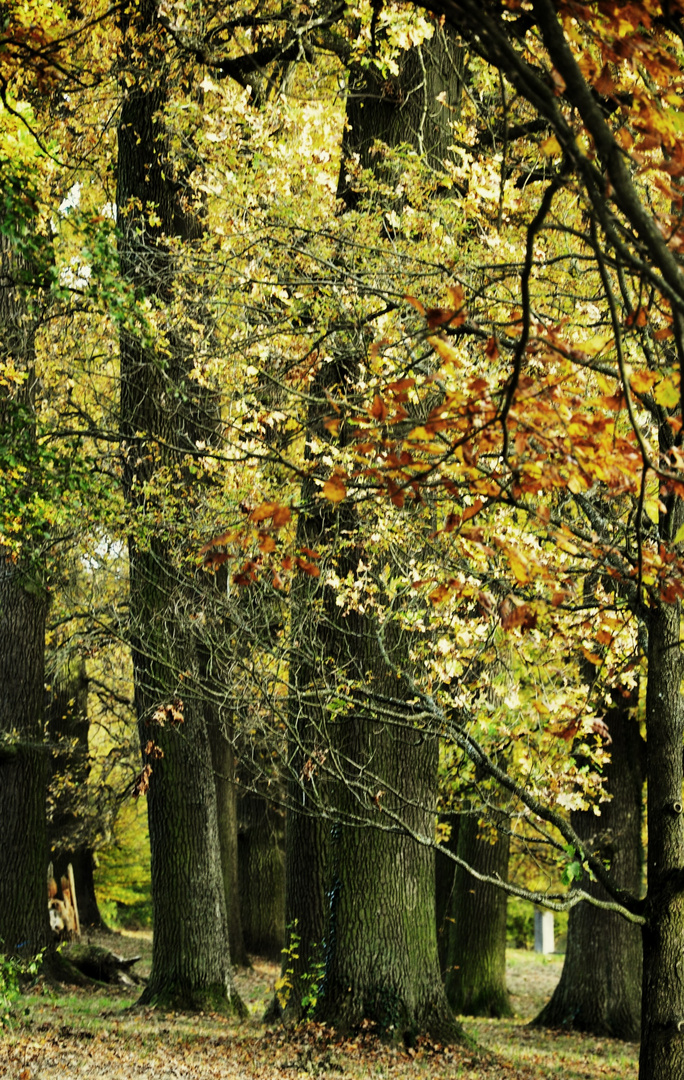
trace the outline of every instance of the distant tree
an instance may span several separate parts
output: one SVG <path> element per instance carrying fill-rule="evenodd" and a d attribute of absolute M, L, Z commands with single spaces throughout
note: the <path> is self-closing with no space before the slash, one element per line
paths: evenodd
<path fill-rule="evenodd" d="M 188 599 L 163 531 L 153 527 L 147 536 L 132 531 L 129 538 L 131 632 L 135 685 L 135 701 L 146 768 L 143 781 L 148 793 L 155 932 L 152 971 L 141 1000 L 180 1007 L 243 1010 L 232 980 L 218 829 L 216 790 L 207 723 L 202 703 L 193 685 L 199 675 L 192 637 L 177 616 Z M 181 168 L 175 176 L 165 115 L 173 74 L 164 53 L 167 45 L 156 4 L 144 1 L 121 15 L 123 99 L 118 128 L 117 195 L 120 267 L 123 278 L 163 321 L 174 301 L 175 267 L 172 238 L 189 245 L 201 235 L 202 223 L 184 193 Z M 183 339 L 183 327 L 169 327 L 169 349 L 154 348 L 149 329 L 121 328 L 121 421 L 123 488 L 132 517 L 144 519 L 148 503 L 146 488 L 161 464 L 180 463 L 184 451 L 195 449 L 195 440 L 209 435 L 216 420 L 191 377 L 191 348 Z"/>
<path fill-rule="evenodd" d="M 642 948 L 640 927 L 623 920 L 619 914 L 593 907 L 585 901 L 569 912 L 566 953 L 561 978 L 550 1000 L 535 1019 L 537 1025 L 586 1031 L 597 1036 L 637 1040 L 640 1033 L 641 1008 Z M 644 745 L 634 713 L 638 702 L 638 687 L 630 692 L 617 688 L 613 692 L 613 703 L 604 717 L 611 737 L 609 764 L 605 768 L 605 790 L 609 800 L 600 804 L 600 817 L 591 810 L 575 810 L 571 816 L 572 825 L 587 847 L 610 865 L 613 878 L 618 885 L 638 896 L 642 885 L 642 817 Z M 582 886 L 589 894 L 608 900 L 607 892 L 595 881 L 580 879 Z"/>

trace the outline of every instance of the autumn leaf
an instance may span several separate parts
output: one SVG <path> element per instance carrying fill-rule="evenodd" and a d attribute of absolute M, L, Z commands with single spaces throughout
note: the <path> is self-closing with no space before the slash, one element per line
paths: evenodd
<path fill-rule="evenodd" d="M 282 506 L 278 505 L 274 511 L 272 517 L 272 524 L 275 529 L 280 529 L 290 522 L 291 518 L 291 510 L 286 506 Z"/>
<path fill-rule="evenodd" d="M 211 548 L 224 545 L 236 538 L 237 534 L 234 529 L 230 531 L 225 532 L 213 538 L 202 546 L 199 550 L 199 554 L 202 555 L 209 551 Z"/>
<path fill-rule="evenodd" d="M 444 601 L 450 596 L 451 592 L 447 585 L 441 584 L 434 589 L 429 595 L 429 599 L 434 605 Z"/>
<path fill-rule="evenodd" d="M 679 403 L 680 397 L 679 388 L 671 377 L 665 377 L 656 387 L 654 393 L 654 397 L 657 403 L 665 408 L 676 408 Z"/>
<path fill-rule="evenodd" d="M 317 577 L 320 575 L 320 568 L 316 565 L 308 561 L 301 557 L 297 556 L 295 559 L 296 566 L 304 573 L 310 576 Z"/>
<path fill-rule="evenodd" d="M 276 541 L 269 533 L 260 532 L 258 535 L 258 545 L 261 552 L 265 554 L 272 552 L 276 549 Z"/>
<path fill-rule="evenodd" d="M 347 491 L 344 481 L 339 473 L 335 473 L 325 481 L 321 493 L 324 498 L 334 503 L 340 502 L 346 497 Z"/>
<path fill-rule="evenodd" d="M 379 394 L 375 394 L 369 413 L 373 418 L 381 422 L 385 420 L 389 411 L 387 405 Z"/>
<path fill-rule="evenodd" d="M 487 359 L 493 362 L 499 357 L 499 350 L 497 341 L 495 337 L 491 336 L 488 340 L 485 349 L 485 355 Z"/>
<path fill-rule="evenodd" d="M 265 502 L 252 510 L 249 516 L 250 520 L 256 523 L 267 519 L 273 516 L 276 511 L 280 509 L 278 504 L 273 502 Z"/>

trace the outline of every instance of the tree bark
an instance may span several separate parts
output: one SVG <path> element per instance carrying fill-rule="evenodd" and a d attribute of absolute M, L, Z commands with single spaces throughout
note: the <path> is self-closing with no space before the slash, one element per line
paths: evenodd
<path fill-rule="evenodd" d="M 214 716 L 208 724 L 216 792 L 219 840 L 231 960 L 237 966 L 250 966 L 242 921 L 242 909 L 239 879 L 238 842 L 238 805 L 235 766 L 235 755 L 232 728 L 221 722 L 221 716 Z"/>
<path fill-rule="evenodd" d="M 141 786 L 149 785 L 148 800 L 154 927 L 152 971 L 141 1001 L 171 1007 L 243 1011 L 232 980 L 219 842 L 216 791 L 204 708 L 195 691 L 200 675 L 192 632 L 183 623 L 188 595 L 167 539 L 155 526 L 154 499 L 146 489 L 161 464 L 180 466 L 184 449 L 191 449 L 200 427 L 204 436 L 213 423 L 204 416 L 202 394 L 191 381 L 192 351 L 178 324 L 169 325 L 164 349 L 155 350 L 149 330 L 136 331 L 128 320 L 120 331 L 121 377 L 121 423 L 124 495 L 132 518 L 146 524 L 142 536 L 133 531 L 129 538 L 131 628 L 136 708 L 145 765 Z M 168 46 L 154 0 L 142 0 L 121 14 L 124 97 L 118 130 L 117 195 L 120 267 L 124 277 L 162 318 L 175 299 L 176 266 L 170 240 L 175 237 L 188 245 L 202 233 L 201 221 L 187 209 L 183 167 L 176 168 L 164 119 L 172 76 L 166 53 Z"/>
<path fill-rule="evenodd" d="M 643 929 L 643 969 L 641 1043 L 639 1070 L 640 1080 L 670 1080 L 684 1075 L 684 971 L 681 948 L 684 925 L 684 817 L 682 810 L 684 712 L 681 690 L 683 667 L 680 640 L 680 604 L 653 603 L 649 620 L 646 771 L 648 798 L 648 891 L 646 903 L 646 923 Z"/>
<path fill-rule="evenodd" d="M 394 814 L 411 832 L 430 837 L 434 831 L 438 747 L 436 739 L 411 728 L 390 731 L 372 712 L 372 703 L 368 712 L 345 716 L 340 721 L 339 741 L 334 751 L 347 762 L 345 779 L 338 787 L 335 810 L 343 816 L 366 815 L 370 818 L 368 825 L 335 824 L 333 835 L 330 927 L 326 939 L 325 976 L 318 1014 L 342 1029 L 355 1029 L 369 1020 L 382 1035 L 413 1045 L 418 1034 L 428 1034 L 442 1042 L 457 1040 L 462 1034 L 449 1009 L 440 975 L 436 935 L 434 853 L 409 836 L 396 830 Z M 396 695 L 396 678 L 382 668 L 380 657 L 359 654 L 359 670 L 373 670 L 372 690 L 384 696 Z M 360 651 L 365 636 L 346 639 Z M 373 641 L 369 625 L 366 644 Z"/>
<path fill-rule="evenodd" d="M 440 813 L 440 821 L 450 826 L 451 830 L 448 840 L 442 846 L 446 851 L 435 851 L 435 897 L 438 950 L 440 969 L 443 979 L 445 975 L 447 958 L 447 948 L 449 937 L 450 911 L 456 863 L 444 852 L 448 851 L 458 854 L 458 833 L 460 820 L 459 813 Z"/>
<path fill-rule="evenodd" d="M 642 962 L 641 929 L 615 913 L 597 908 L 584 902 L 571 909 L 569 916 L 566 955 L 561 978 L 551 998 L 534 1022 L 538 1025 L 574 1029 L 597 1035 L 636 1041 L 640 1033 Z M 570 823 L 591 852 L 609 860 L 613 880 L 621 887 L 638 896 L 641 889 L 642 851 L 643 746 L 637 721 L 629 711 L 636 705 L 637 693 L 616 703 L 605 717 L 611 736 L 610 762 L 605 769 L 605 791 L 612 799 L 600 804 L 600 818 L 591 810 L 572 812 Z M 580 884 L 584 890 L 604 901 L 609 898 L 601 886 L 585 877 Z"/>
<path fill-rule="evenodd" d="M 354 612 L 343 614 L 322 574 L 314 583 L 302 582 L 293 599 L 295 607 L 293 644 L 299 655 L 293 701 L 296 714 L 294 799 L 315 804 L 326 755 L 330 754 L 335 782 L 329 781 L 325 797 L 332 798 L 331 817 L 341 819 L 333 826 L 329 856 L 331 879 L 327 882 L 319 864 L 308 907 L 319 917 L 315 932 L 320 947 L 325 912 L 323 892 L 329 891 L 329 919 L 325 934 L 325 971 L 315 1014 L 343 1029 L 353 1029 L 370 1020 L 383 1034 L 411 1042 L 423 1031 L 443 1041 L 458 1038 L 461 1033 L 449 1010 L 440 976 L 436 937 L 434 855 L 383 817 L 380 800 L 421 835 L 433 835 L 436 802 L 437 742 L 413 731 L 391 732 L 369 705 L 338 716 L 318 703 L 333 695 L 335 678 L 343 678 L 373 694 L 395 695 L 397 682 L 379 654 L 376 621 Z M 354 67 L 350 73 L 338 195 L 350 209 L 369 197 L 355 163 L 373 170 L 376 181 L 394 186 L 394 166 L 373 150 L 378 139 L 392 147 L 409 141 L 433 163 L 439 164 L 439 150 L 447 148 L 445 110 L 434 98 L 443 90 L 454 90 L 455 57 L 461 58 L 452 38 L 437 32 L 431 42 L 400 56 L 401 73 L 397 80 L 384 80 L 371 68 Z M 362 554 L 355 540 L 358 524 L 354 508 L 344 502 L 336 509 L 321 506 L 312 481 L 302 487 L 301 543 L 324 550 L 341 579 L 355 570 Z M 336 360 L 320 369 L 313 395 L 322 399 L 335 387 L 351 393 L 364 343 L 352 333 L 336 346 Z M 288 821 L 288 849 L 295 829 L 300 832 L 308 853 L 322 851 L 321 821 L 292 812 Z M 325 441 L 327 434 L 314 407 L 308 430 Z M 292 897 L 296 865 L 288 850 L 288 897 Z M 390 211 L 397 199 L 381 190 L 379 196 Z M 376 815 L 371 824 L 352 824 L 359 815 Z M 312 949 L 313 935 L 307 930 L 307 953 Z M 289 921 L 297 910 L 288 902 Z"/>
<path fill-rule="evenodd" d="M 503 889 L 478 881 L 461 866 L 456 865 L 447 934 L 445 985 L 448 1001 L 456 1013 L 477 1016 L 503 1017 L 513 1015 L 506 983 L 506 936 L 507 896 Z M 482 833 L 477 813 L 460 814 L 458 837 L 458 856 L 481 873 L 507 881 L 510 842 L 508 834 L 501 832 L 492 837 Z"/>
<path fill-rule="evenodd" d="M 241 917 L 246 947 L 249 953 L 280 961 L 285 943 L 285 877 L 284 814 L 261 793 L 247 791 L 240 796 L 238 804 L 239 827 L 238 842 Z"/>
<path fill-rule="evenodd" d="M 6 954 L 31 958 L 50 944 L 47 901 L 47 838 L 46 793 L 48 766 L 43 723 L 45 647 L 45 626 L 48 601 L 43 564 L 29 535 L 25 535 L 20 556 L 0 545 L 0 850 L 3 864 L 0 893 L 0 948 Z M 0 393 L 0 425 L 17 465 L 26 467 L 23 482 L 31 485 L 32 470 L 36 470 L 34 407 L 35 322 L 20 288 L 20 277 L 27 267 L 11 240 L 12 221 L 0 235 L 0 371 L 7 362 L 26 378 L 15 388 Z"/>
<path fill-rule="evenodd" d="M 8 556 L 0 556 L 0 754 L 0 850 L 2 854 L 2 888 L 0 892 L 0 949 L 10 955 L 32 958 L 50 942 L 47 900 L 47 830 L 45 797 L 48 775 L 47 754 L 43 739 L 44 655 L 47 600 L 43 584 L 35 579 L 25 563 L 18 565 Z"/>

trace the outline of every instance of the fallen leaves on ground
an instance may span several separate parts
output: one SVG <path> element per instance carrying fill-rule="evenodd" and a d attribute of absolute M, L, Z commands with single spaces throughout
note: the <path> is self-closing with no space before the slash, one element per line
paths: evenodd
<path fill-rule="evenodd" d="M 535 1080 L 549 1080 L 561 1076 L 566 1080 L 629 1080 L 636 1075 L 636 1048 L 627 1044 L 529 1028 L 521 1019 L 501 1021 L 462 1019 L 467 1031 L 479 1042 L 480 1051 L 465 1046 L 443 1047 L 423 1038 L 412 1048 L 388 1045 L 368 1030 L 347 1038 L 320 1024 L 306 1023 L 295 1029 L 264 1028 L 260 1018 L 272 994 L 278 967 L 257 959 L 251 969 L 238 976 L 239 991 L 250 1008 L 250 1019 L 242 1023 L 214 1014 L 189 1015 L 136 1008 L 130 993 L 79 990 L 58 996 L 46 989 L 26 1000 L 27 1015 L 19 1010 L 14 1025 L 0 1038 L 0 1077 L 16 1080 L 248 1080 L 368 1080 Z"/>

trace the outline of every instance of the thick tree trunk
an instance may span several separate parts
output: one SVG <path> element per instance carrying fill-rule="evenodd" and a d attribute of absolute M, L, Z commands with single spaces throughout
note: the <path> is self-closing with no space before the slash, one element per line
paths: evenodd
<path fill-rule="evenodd" d="M 648 798 L 648 890 L 643 942 L 642 1037 L 639 1068 L 639 1080 L 671 1080 L 684 1076 L 684 964 L 682 960 L 682 943 L 684 936 L 684 816 L 682 810 L 684 711 L 681 690 L 683 670 L 680 636 L 680 605 L 659 603 L 652 606 L 649 621 L 646 766 Z"/>
<path fill-rule="evenodd" d="M 238 806 L 239 825 L 238 844 L 241 917 L 246 948 L 250 953 L 280 961 L 285 943 L 285 871 L 284 814 L 264 796 L 256 792 L 246 792 L 240 796 Z"/>
<path fill-rule="evenodd" d="M 308 976 L 314 963 L 320 960 L 326 930 L 328 909 L 329 823 L 325 816 L 326 785 L 321 776 L 319 755 L 326 753 L 325 718 L 315 704 L 319 628 L 317 612 L 321 599 L 320 579 L 302 576 L 293 583 L 291 638 L 294 662 L 291 667 L 289 704 L 288 757 L 285 886 L 285 926 L 286 938 L 283 955 L 283 976 L 287 981 L 278 1003 L 288 1019 L 299 1019 L 302 1014 L 302 1001 L 308 990 Z M 298 541 L 301 546 L 314 547 L 324 534 L 324 520 L 317 514 L 301 514 L 298 526 Z M 303 496 L 310 498 L 314 486 L 307 481 L 303 486 Z"/>
<path fill-rule="evenodd" d="M 12 955 L 31 958 L 50 943 L 47 901 L 47 835 L 46 796 L 48 765 L 43 724 L 45 645 L 45 625 L 48 602 L 42 564 L 32 551 L 31 536 L 24 536 L 20 558 L 0 545 L 0 851 L 2 859 L 0 894 L 0 950 Z M 15 223 L 9 221 L 7 230 L 0 233 L 0 374 L 6 362 L 26 378 L 17 388 L 0 391 L 0 425 L 4 442 L 11 447 L 21 477 L 21 465 L 27 464 L 22 483 L 30 484 L 35 444 L 34 407 L 35 323 L 20 292 L 18 280 L 25 265 L 9 238 Z"/>
<path fill-rule="evenodd" d="M 567 947 L 562 975 L 552 997 L 534 1022 L 540 1026 L 571 1028 L 600 1036 L 637 1040 L 640 1032 L 642 961 L 641 929 L 615 913 L 582 903 L 569 912 Z M 605 769 L 605 790 L 612 798 L 600 805 L 601 814 L 598 818 L 592 809 L 573 812 L 571 819 L 573 827 L 588 849 L 609 861 L 613 880 L 623 889 L 639 896 L 642 871 L 641 815 L 643 792 L 643 746 L 636 718 L 630 714 L 630 708 L 636 705 L 635 695 L 630 699 L 618 702 L 605 717 L 611 736 L 610 763 Z M 581 883 L 582 889 L 603 900 L 610 899 L 600 885 L 585 878 Z"/>
<path fill-rule="evenodd" d="M 407 732 L 391 732 L 370 706 L 350 714 L 326 709 L 326 700 L 335 697 L 335 678 L 363 686 L 370 671 L 369 694 L 397 695 L 397 680 L 380 658 L 374 619 L 341 612 L 332 589 L 323 584 L 327 557 L 341 579 L 355 570 L 362 553 L 354 543 L 358 523 L 353 506 L 321 507 L 315 486 L 309 482 L 302 489 L 301 543 L 328 552 L 318 581 L 302 584 L 294 597 L 293 644 L 296 657 L 293 702 L 292 800 L 310 807 L 319 819 L 292 812 L 288 821 L 288 921 L 300 916 L 291 901 L 299 875 L 289 847 L 295 838 L 300 855 L 323 852 L 319 803 L 326 755 L 335 778 L 325 795 L 333 798 L 331 816 L 342 818 L 333 828 L 330 854 L 329 921 L 325 934 L 325 974 L 317 1005 L 317 1015 L 341 1028 L 354 1028 L 369 1019 L 384 1034 L 412 1041 L 419 1032 L 429 1032 L 442 1041 L 460 1037 L 460 1030 L 451 1016 L 440 977 L 436 938 L 434 854 L 388 822 L 379 807 L 381 798 L 422 836 L 433 836 L 436 799 L 437 742 L 414 732 L 407 717 Z M 431 42 L 400 56 L 400 77 L 385 81 L 370 68 L 354 68 L 350 75 L 338 194 L 350 209 L 368 197 L 355 165 L 373 169 L 376 179 L 394 189 L 393 166 L 371 149 L 379 139 L 391 147 L 409 141 L 435 165 L 448 145 L 446 111 L 435 99 L 444 90 L 458 98 L 458 51 L 452 38 L 437 32 Z M 336 361 L 322 367 L 312 394 L 323 399 L 336 387 L 352 392 L 363 343 L 351 333 L 336 345 Z M 319 919 L 314 933 L 320 946 L 323 934 L 325 875 L 318 863 L 314 888 L 309 880 L 306 905 Z M 308 430 L 324 441 L 328 436 L 314 407 Z M 351 824 L 356 817 L 376 813 L 374 824 Z M 380 192 L 384 207 L 394 210 L 394 195 Z M 313 935 L 307 930 L 307 953 L 312 949 Z M 402 797 L 385 796 L 384 786 Z"/>
<path fill-rule="evenodd" d="M 49 944 L 46 870 L 47 862 L 46 791 L 48 776 L 47 754 L 43 739 L 44 658 L 47 599 L 43 585 L 31 577 L 26 566 L 0 554 L 0 741 L 0 850 L 2 857 L 0 900 L 0 951 L 26 958 L 32 957 Z"/>
<path fill-rule="evenodd" d="M 121 274 L 163 317 L 168 309 L 171 318 L 163 350 L 155 351 L 149 331 L 135 332 L 127 325 L 121 329 L 121 422 L 124 494 L 132 517 L 146 523 L 142 539 L 133 532 L 129 539 L 131 629 L 136 708 L 146 770 L 142 779 L 149 784 L 148 804 L 154 922 L 153 968 L 142 1000 L 164 1006 L 218 1010 L 242 1008 L 232 982 L 219 842 L 216 794 L 206 718 L 194 691 L 200 675 L 192 631 L 184 623 L 188 591 L 166 538 L 157 532 L 153 501 L 146 488 L 160 465 L 180 465 L 184 448 L 193 447 L 199 425 L 207 435 L 202 394 L 191 382 L 192 351 L 172 313 L 176 286 L 176 261 L 168 240 L 175 237 L 188 244 L 201 233 L 201 223 L 184 204 L 183 167 L 175 168 L 164 118 L 170 74 L 166 53 L 167 45 L 154 0 L 144 0 L 122 13 L 122 66 L 127 69 L 118 132 L 117 198 Z M 145 63 L 141 67 L 139 49 L 144 49 Z"/>
<path fill-rule="evenodd" d="M 345 781 L 339 785 L 335 809 L 343 815 L 368 815 L 369 825 L 336 825 L 333 833 L 330 929 L 326 941 L 325 980 L 317 1014 L 343 1029 L 354 1029 L 369 1020 L 381 1034 L 413 1044 L 417 1035 L 426 1033 L 443 1042 L 459 1038 L 462 1034 L 449 1009 L 440 975 L 436 935 L 434 853 L 409 836 L 397 831 L 386 811 L 396 815 L 412 831 L 425 837 L 434 834 L 438 741 L 408 726 L 405 730 L 391 730 L 367 712 L 341 718 L 337 754 L 347 762 Z M 384 680 L 381 659 L 375 656 L 373 666 L 372 690 L 387 696 L 396 691 L 396 678 Z M 370 670 L 371 657 L 359 655 L 359 670 Z M 363 647 L 364 637 L 360 635 L 354 644 Z"/>
<path fill-rule="evenodd" d="M 445 987 L 449 1003 L 457 1014 L 497 1017 L 510 1016 L 512 1012 L 506 982 L 506 937 L 507 895 L 503 890 L 477 880 L 462 867 L 456 865 L 447 933 Z M 509 835 L 503 832 L 491 837 L 480 828 L 477 813 L 460 815 L 458 838 L 458 856 L 479 872 L 506 881 L 508 877 Z"/>

